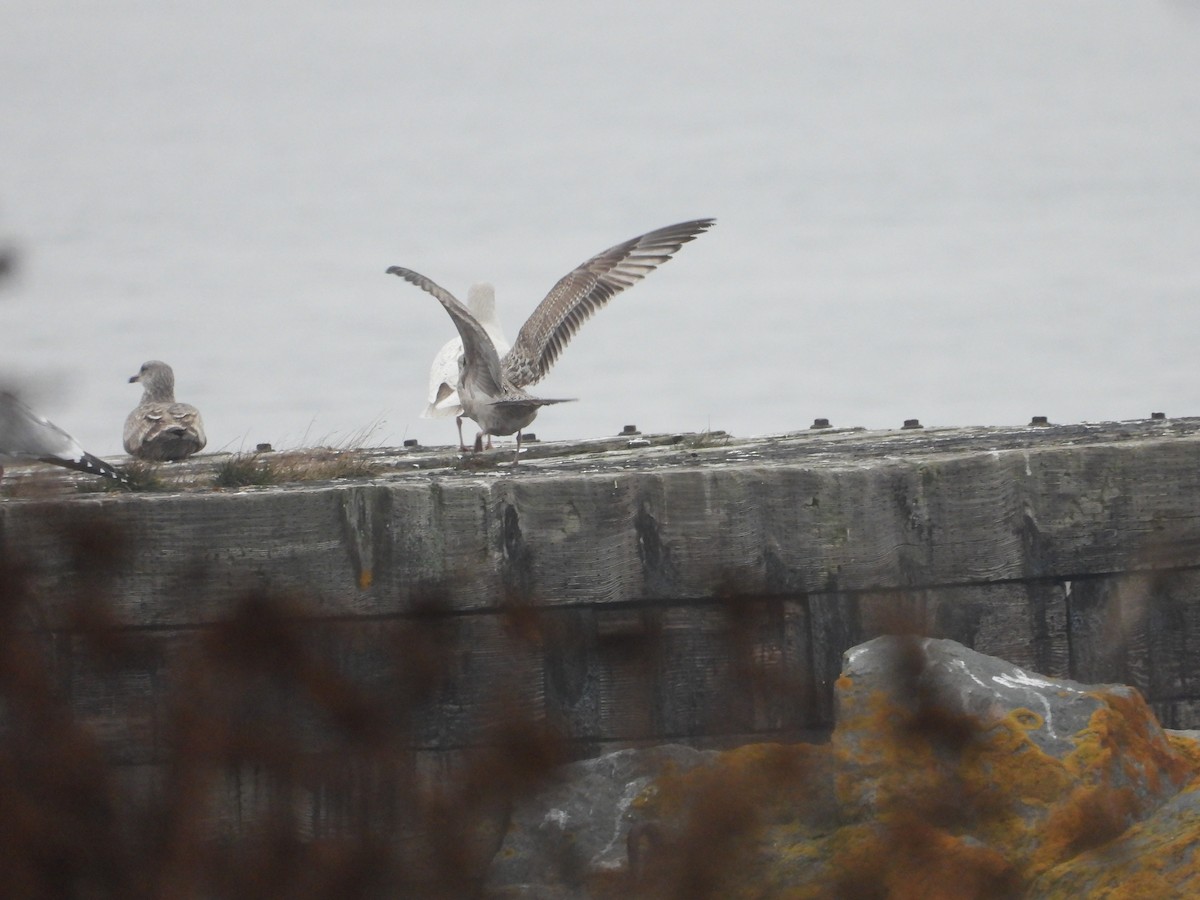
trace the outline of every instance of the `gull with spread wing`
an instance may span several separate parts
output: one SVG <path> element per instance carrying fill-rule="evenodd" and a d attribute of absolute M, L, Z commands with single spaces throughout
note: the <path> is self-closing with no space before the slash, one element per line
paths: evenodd
<path fill-rule="evenodd" d="M 486 329 L 458 299 L 425 276 L 397 265 L 386 269 L 436 297 L 453 320 L 463 343 L 457 388 L 463 415 L 474 420 L 481 429 L 474 446 L 481 450 L 484 435 L 516 435 L 518 460 L 522 430 L 532 422 L 542 406 L 570 401 L 532 397 L 524 390 L 543 378 L 584 321 L 621 291 L 635 284 L 715 223 L 715 219 L 698 219 L 658 229 L 617 245 L 589 259 L 558 281 L 523 325 L 512 348 L 501 358 Z"/>

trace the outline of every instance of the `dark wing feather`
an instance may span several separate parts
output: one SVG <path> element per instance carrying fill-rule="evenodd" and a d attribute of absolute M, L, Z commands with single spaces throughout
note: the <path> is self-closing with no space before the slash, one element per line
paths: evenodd
<path fill-rule="evenodd" d="M 504 374 L 515 387 L 522 388 L 535 383 L 544 377 L 567 344 L 586 320 L 618 293 L 634 284 L 667 260 L 686 243 L 692 241 L 715 223 L 715 219 L 699 219 L 661 228 L 612 247 L 593 257 L 559 280 L 522 327 L 515 342 L 502 363 Z"/>
<path fill-rule="evenodd" d="M 396 275 L 432 294 L 443 306 L 452 319 L 462 340 L 466 362 L 464 378 L 474 386 L 476 392 L 492 397 L 503 395 L 500 361 L 493 342 L 483 327 L 464 304 L 431 280 L 411 270 L 397 266 L 387 268 L 387 273 Z"/>
<path fill-rule="evenodd" d="M 104 477 L 128 486 L 129 482 L 127 477 L 107 463 L 89 453 L 85 452 L 78 458 L 39 457 L 40 461 L 89 474 Z"/>

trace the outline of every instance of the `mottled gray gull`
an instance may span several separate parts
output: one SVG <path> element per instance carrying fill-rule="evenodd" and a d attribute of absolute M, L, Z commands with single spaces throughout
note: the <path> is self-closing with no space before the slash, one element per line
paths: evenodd
<path fill-rule="evenodd" d="M 396 265 L 386 269 L 435 296 L 452 318 L 464 345 L 459 367 L 458 392 L 463 415 L 475 421 L 481 430 L 476 439 L 476 449 L 481 449 L 483 435 L 516 435 L 518 460 L 522 430 L 534 420 L 540 407 L 568 400 L 535 398 L 523 390 L 544 377 L 581 324 L 619 292 L 630 287 L 715 223 L 715 219 L 699 219 L 662 228 L 621 243 L 587 260 L 557 282 L 521 328 L 513 347 L 501 358 L 488 332 L 464 304 L 431 280 L 411 270 Z"/>
<path fill-rule="evenodd" d="M 6 463 L 39 461 L 127 483 L 126 477 L 109 464 L 85 451 L 71 435 L 36 413 L 10 393 L 0 391 L 0 476 Z"/>
<path fill-rule="evenodd" d="M 123 436 L 124 449 L 131 455 L 144 460 L 163 461 L 181 460 L 201 450 L 207 443 L 200 414 L 193 405 L 175 402 L 173 369 L 163 361 L 151 360 L 142 365 L 138 374 L 130 377 L 129 383 L 141 383 L 144 389 L 142 398 L 126 419 Z"/>
<path fill-rule="evenodd" d="M 455 337 L 445 343 L 435 357 L 430 370 L 426 410 L 420 414 L 422 418 L 456 417 L 460 446 L 464 450 L 462 436 L 462 407 L 458 398 L 459 361 L 463 352 L 463 343 L 461 337 Z M 495 295 L 493 285 L 486 283 L 479 283 L 468 288 L 467 307 L 489 335 L 498 355 L 503 356 L 510 346 L 495 312 Z"/>

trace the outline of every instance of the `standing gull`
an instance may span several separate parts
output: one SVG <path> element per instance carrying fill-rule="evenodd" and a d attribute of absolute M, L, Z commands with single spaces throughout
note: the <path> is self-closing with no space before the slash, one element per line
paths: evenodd
<path fill-rule="evenodd" d="M 483 435 L 516 435 L 518 460 L 522 430 L 532 422 L 541 406 L 569 401 L 531 397 L 524 389 L 544 377 L 581 324 L 619 292 L 630 287 L 715 223 L 715 219 L 699 219 L 662 228 L 621 243 L 587 260 L 557 282 L 521 328 L 513 347 L 501 358 L 485 328 L 458 299 L 429 279 L 409 269 L 393 266 L 386 270 L 434 295 L 452 318 L 464 345 L 459 367 L 458 392 L 463 415 L 475 421 L 481 429 L 475 448 L 481 449 Z"/>
<path fill-rule="evenodd" d="M 106 462 L 86 452 L 71 435 L 33 411 L 10 393 L 0 391 L 0 476 L 5 463 L 39 461 L 111 479 L 124 484 L 128 483 L 126 477 Z"/>
<path fill-rule="evenodd" d="M 444 344 L 435 357 L 430 372 L 426 411 L 421 413 L 421 418 L 440 418 L 454 416 L 458 427 L 460 448 L 464 449 L 462 437 L 462 407 L 458 398 L 459 361 L 463 353 L 463 343 L 461 337 L 455 337 Z M 493 286 L 487 282 L 470 286 L 466 306 L 490 337 L 498 355 L 503 355 L 509 350 L 509 345 L 495 312 L 495 296 Z"/>
<path fill-rule="evenodd" d="M 165 461 L 181 460 L 197 452 L 205 446 L 206 440 L 200 415 L 197 409 L 189 404 L 176 402 L 174 396 L 174 374 L 170 366 L 162 361 L 152 360 L 142 365 L 137 375 L 130 377 L 129 383 L 142 383 L 144 391 L 139 403 L 126 419 L 123 436 L 124 449 L 131 455 L 144 460 Z"/>

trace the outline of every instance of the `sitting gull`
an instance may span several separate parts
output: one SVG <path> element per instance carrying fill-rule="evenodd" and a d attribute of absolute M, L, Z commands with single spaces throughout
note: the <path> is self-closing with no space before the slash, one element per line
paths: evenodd
<path fill-rule="evenodd" d="M 128 483 L 126 477 L 106 462 L 84 451 L 73 437 L 22 403 L 12 393 L 0 392 L 0 475 L 3 475 L 3 463 L 39 461 L 111 479 L 123 483 Z"/>
<path fill-rule="evenodd" d="M 587 260 L 557 282 L 521 328 L 513 347 L 501 358 L 486 329 L 459 300 L 431 280 L 411 270 L 397 266 L 386 269 L 435 296 L 451 317 L 464 344 L 459 366 L 458 392 L 463 414 L 477 423 L 481 430 L 474 445 L 481 450 L 483 435 L 516 435 L 518 460 L 522 430 L 532 422 L 541 406 L 568 401 L 532 397 L 523 389 L 544 377 L 581 324 L 619 292 L 633 285 L 714 224 L 715 219 L 699 219 L 662 228 L 621 243 Z"/>
<path fill-rule="evenodd" d="M 162 361 L 152 360 L 142 365 L 137 375 L 130 377 L 129 383 L 142 383 L 144 390 L 141 400 L 126 419 L 123 436 L 124 449 L 131 455 L 144 460 L 165 461 L 181 460 L 197 452 L 205 446 L 206 440 L 200 415 L 197 409 L 189 404 L 175 402 L 174 394 L 174 374 L 170 366 Z"/>
<path fill-rule="evenodd" d="M 461 337 L 455 337 L 444 344 L 435 357 L 430 370 L 427 406 L 421 418 L 439 418 L 455 416 L 458 428 L 460 448 L 465 449 L 462 438 L 462 408 L 458 396 L 459 361 L 463 352 L 463 343 Z M 467 307 L 490 337 L 498 355 L 506 354 L 510 346 L 496 315 L 494 290 L 492 284 L 480 283 L 469 287 L 467 298 Z"/>

